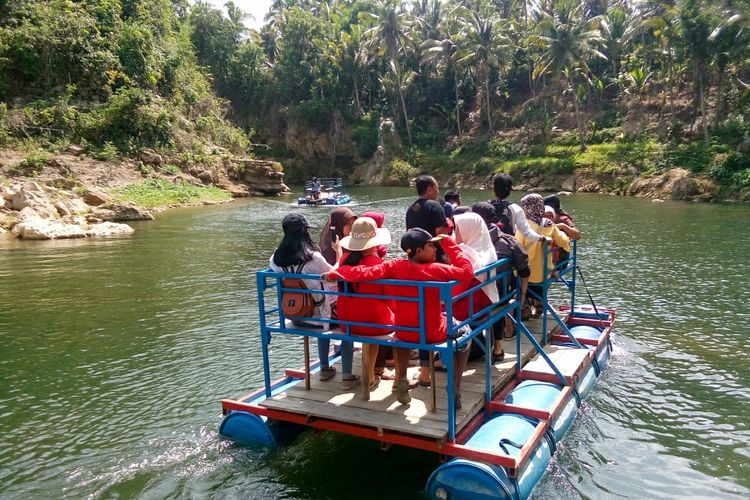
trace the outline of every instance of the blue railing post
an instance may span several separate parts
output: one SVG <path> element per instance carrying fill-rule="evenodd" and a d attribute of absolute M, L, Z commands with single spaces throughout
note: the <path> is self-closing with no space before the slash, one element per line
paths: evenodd
<path fill-rule="evenodd" d="M 268 351 L 268 347 L 270 343 L 270 334 L 267 328 L 265 302 L 265 291 L 267 287 L 266 277 L 260 272 L 256 274 L 256 285 L 258 293 L 258 304 L 259 310 L 262 348 L 264 383 L 265 394 L 267 398 L 271 398 L 270 361 Z M 279 299 L 279 304 L 281 304 L 280 295 L 278 291 Z M 279 281 L 277 278 L 277 289 L 279 286 Z M 283 313 L 278 313 L 283 316 Z"/>
<path fill-rule="evenodd" d="M 543 271 L 542 294 L 542 345 L 547 345 L 547 309 L 548 307 L 547 294 L 549 279 L 549 272 L 547 263 L 548 261 L 548 244 L 546 240 L 543 240 Z"/>
<path fill-rule="evenodd" d="M 575 309 L 576 287 L 577 256 L 577 240 L 572 240 L 572 251 L 571 255 L 572 263 L 571 296 L 570 314 L 572 315 Z"/>

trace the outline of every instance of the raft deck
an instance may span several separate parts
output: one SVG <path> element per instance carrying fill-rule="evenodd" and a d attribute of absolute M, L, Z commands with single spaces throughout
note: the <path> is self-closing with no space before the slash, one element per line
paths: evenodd
<path fill-rule="evenodd" d="M 396 393 L 391 391 L 392 381 L 381 381 L 377 389 L 371 392 L 369 401 L 364 400 L 361 385 L 349 391 L 341 391 L 341 374 L 327 381 L 319 381 L 316 376 L 311 377 L 311 388 L 306 390 L 303 381 L 258 403 L 260 407 L 304 416 L 308 420 L 317 418 L 375 428 L 380 432 L 387 431 L 435 439 L 446 439 L 448 423 L 447 373 L 436 371 L 435 376 L 437 383 L 435 412 L 431 411 L 432 389 L 427 387 L 416 387 L 409 392 L 412 398 L 411 404 L 403 405 L 396 400 Z M 462 409 L 456 412 L 456 432 L 460 432 L 485 406 L 485 359 L 481 358 L 469 363 L 461 381 Z M 496 392 L 514 377 L 517 360 L 517 342 L 515 338 L 503 341 L 506 359 L 493 365 L 492 382 L 492 394 Z M 529 367 L 533 365 L 536 351 L 530 341 L 521 335 L 521 364 Z M 533 319 L 524 322 L 539 343 L 542 338 L 542 319 Z M 573 376 L 589 352 L 585 350 L 580 351 L 581 356 L 580 363 L 570 363 L 560 368 L 564 376 Z M 361 351 L 357 351 L 354 356 L 353 373 L 361 374 Z M 571 348 L 549 345 L 544 350 L 552 356 L 558 351 Z M 546 373 L 548 366 L 540 357 L 538 369 L 542 373 Z M 409 368 L 409 375 L 416 377 L 418 367 Z M 553 331 L 554 321 L 547 321 L 548 332 Z"/>

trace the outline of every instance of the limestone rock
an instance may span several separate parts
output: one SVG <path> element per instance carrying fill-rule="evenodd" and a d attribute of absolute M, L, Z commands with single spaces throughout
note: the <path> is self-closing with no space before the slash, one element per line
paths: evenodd
<path fill-rule="evenodd" d="M 575 192 L 576 188 L 576 181 L 577 179 L 575 174 L 572 175 L 564 180 L 561 186 L 563 191 L 571 192 Z"/>
<path fill-rule="evenodd" d="M 54 206 L 60 216 L 67 216 L 71 215 L 71 211 L 70 210 L 62 200 L 57 200 L 54 202 Z"/>
<path fill-rule="evenodd" d="M 247 159 L 240 160 L 241 181 L 248 186 L 248 191 L 254 191 L 262 193 L 264 195 L 274 195 L 289 192 L 289 188 L 283 183 L 284 177 L 283 167 L 279 163 L 265 160 Z"/>
<path fill-rule="evenodd" d="M 64 239 L 71 238 L 81 238 L 86 236 L 86 234 L 81 226 L 70 224 L 66 224 L 60 221 L 37 218 L 32 218 L 18 223 L 13 227 L 12 232 L 15 236 L 21 239 L 34 240 Z"/>
<path fill-rule="evenodd" d="M 81 146 L 77 145 L 71 145 L 67 148 L 67 152 L 69 152 L 69 153 L 77 156 L 83 154 L 85 150 L 85 148 Z"/>
<path fill-rule="evenodd" d="M 92 215 L 88 215 L 86 218 L 86 221 L 91 224 L 99 224 L 105 221 Z"/>
<path fill-rule="evenodd" d="M 662 199 L 708 201 L 714 197 L 718 191 L 718 186 L 710 179 L 703 177 L 694 177 L 688 170 L 680 168 L 674 168 L 662 174 L 651 176 L 647 178 L 636 178 L 626 190 L 628 195 Z"/>
<path fill-rule="evenodd" d="M 91 225 L 85 234 L 90 237 L 105 237 L 114 236 L 129 235 L 135 231 L 130 225 L 110 222 L 103 222 L 103 223 Z"/>
<path fill-rule="evenodd" d="M 35 182 L 28 182 L 19 189 L 10 195 L 10 209 L 20 211 L 27 207 L 31 207 L 41 216 L 47 218 L 54 219 L 58 217 L 58 212 L 45 191 L 40 185 Z"/>
<path fill-rule="evenodd" d="M 154 218 L 151 213 L 141 208 L 129 203 L 122 204 L 110 203 L 99 206 L 92 210 L 92 215 L 105 221 L 122 221 L 145 220 L 153 220 Z"/>
<path fill-rule="evenodd" d="M 162 165 L 164 162 L 163 157 L 151 149 L 147 149 L 140 153 L 140 159 L 144 164 L 157 165 Z"/>
<path fill-rule="evenodd" d="M 86 213 L 90 211 L 90 207 L 81 199 L 77 197 L 71 197 L 64 202 L 72 214 L 82 214 Z"/>
<path fill-rule="evenodd" d="M 107 203 L 111 203 L 113 200 L 111 196 L 99 189 L 95 188 L 90 188 L 85 191 L 83 196 L 83 200 L 89 205 L 94 206 L 98 206 Z"/>

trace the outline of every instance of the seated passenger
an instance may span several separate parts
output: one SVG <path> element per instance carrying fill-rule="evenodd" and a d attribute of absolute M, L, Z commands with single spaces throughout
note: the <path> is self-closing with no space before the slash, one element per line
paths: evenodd
<path fill-rule="evenodd" d="M 338 241 L 349 235 L 351 231 L 352 224 L 357 218 L 356 214 L 348 208 L 344 207 L 338 207 L 331 211 L 322 229 L 319 241 L 321 253 L 330 265 L 335 265 L 339 258 L 333 245 Z"/>
<path fill-rule="evenodd" d="M 524 211 L 531 229 L 546 238 L 551 238 L 554 245 L 567 252 L 571 250 L 568 236 L 549 220 L 549 225 L 544 224 L 544 203 L 541 195 L 535 193 L 524 196 L 519 203 Z M 536 309 L 534 316 L 541 316 L 541 311 L 539 298 L 543 298 L 543 282 L 550 276 L 544 276 L 544 264 L 543 255 L 544 251 L 542 243 L 527 246 L 528 242 L 520 232 L 515 235 L 520 243 L 528 248 L 530 273 L 528 291 L 533 292 L 532 304 Z M 547 255 L 547 270 L 550 274 L 554 271 L 553 252 L 548 248 Z"/>
<path fill-rule="evenodd" d="M 527 252 L 515 237 L 502 232 L 498 226 L 493 223 L 495 208 L 488 202 L 479 202 L 472 206 L 472 211 L 480 215 L 487 226 L 498 260 L 510 259 L 510 264 L 499 268 L 497 272 L 502 273 L 512 268 L 521 279 L 521 304 L 524 304 L 530 272 Z M 514 289 L 516 285 L 516 279 L 501 279 L 496 282 L 499 295 L 501 299 Z M 505 323 L 505 332 L 502 338 L 509 339 L 515 335 L 514 325 L 508 317 Z M 494 355 L 502 352 L 502 346 L 495 335 Z M 507 304 L 504 300 L 501 305 Z"/>
<path fill-rule="evenodd" d="M 309 231 L 309 224 L 305 216 L 300 213 L 291 213 L 284 217 L 282 227 L 284 235 L 278 247 L 270 259 L 270 269 L 276 272 L 310 274 L 321 274 L 329 271 L 333 268 L 324 258 L 311 238 Z M 317 342 L 321 369 L 319 373 L 320 380 L 324 381 L 333 378 L 336 373 L 335 367 L 329 366 L 330 339 L 319 338 Z M 314 316 L 324 318 L 331 318 L 331 294 L 312 293 L 313 299 L 316 304 Z M 342 369 L 345 375 L 351 375 L 353 348 L 352 342 L 342 342 L 341 350 L 342 356 Z M 322 290 L 324 285 L 320 280 L 306 279 L 304 281 L 309 290 Z M 327 289 L 335 291 L 335 286 L 327 285 Z M 323 328 L 325 325 L 314 325 Z"/>
<path fill-rule="evenodd" d="M 342 330 L 348 330 L 352 335 L 369 336 L 380 336 L 390 334 L 395 324 L 394 310 L 395 305 L 393 300 L 373 298 L 360 298 L 341 295 L 337 302 L 338 320 L 378 324 L 391 326 L 380 328 L 374 326 L 342 325 Z M 345 251 L 339 262 L 339 266 L 362 266 L 371 267 L 382 263 L 383 259 L 377 255 L 378 246 L 390 244 L 391 238 L 388 229 L 378 229 L 375 221 L 368 217 L 360 217 L 353 223 L 351 234 L 341 240 L 340 244 Z M 364 343 L 363 348 L 368 352 L 368 366 L 362 368 L 368 370 L 370 382 L 370 390 L 374 390 L 380 382 L 380 376 L 376 374 L 376 362 L 380 345 Z M 386 286 L 367 283 L 349 283 L 347 292 L 376 295 L 387 295 Z"/>
<path fill-rule="evenodd" d="M 401 240 L 401 248 L 408 254 L 408 259 L 394 259 L 373 267 L 355 266 L 343 266 L 324 275 L 326 280 L 341 279 L 349 281 L 364 281 L 390 278 L 395 279 L 425 281 L 447 281 L 451 280 L 468 281 L 473 278 L 473 269 L 470 261 L 465 257 L 456 243 L 449 236 L 434 237 L 424 229 L 414 228 L 405 232 Z M 429 287 L 424 290 L 424 305 L 412 301 L 396 300 L 395 318 L 397 326 L 420 327 L 420 308 L 424 307 L 424 323 L 427 343 L 443 343 L 447 337 L 447 320 L 441 309 L 439 289 Z M 411 401 L 407 371 L 410 350 L 398 348 L 396 352 L 397 364 L 397 400 L 404 405 Z M 469 349 L 465 348 L 455 356 L 456 369 L 454 383 L 456 390 L 455 405 L 457 409 L 461 407 L 460 390 L 461 375 L 465 367 Z M 393 295 L 414 298 L 420 296 L 418 287 L 394 286 Z M 396 329 L 395 334 L 397 338 L 404 341 L 417 343 L 421 341 L 419 332 Z M 452 264 L 436 263 L 436 245 L 439 241 Z"/>
<path fill-rule="evenodd" d="M 544 198 L 545 206 L 548 206 L 554 210 L 554 218 L 551 219 L 557 226 L 561 231 L 563 231 L 570 239 L 577 240 L 581 239 L 581 232 L 576 226 L 572 219 L 561 207 L 559 198 L 555 195 L 551 195 Z M 555 256 L 555 264 L 566 261 L 570 257 L 570 253 L 562 250 L 563 249 L 558 249 Z"/>
<path fill-rule="evenodd" d="M 493 263 L 498 260 L 487 226 L 479 213 L 467 212 L 454 217 L 456 225 L 455 231 L 456 239 L 462 251 L 471 262 L 475 272 Z M 459 320 L 465 320 L 473 314 L 491 305 L 499 302 L 498 288 L 496 283 L 489 283 L 472 294 L 471 303 L 468 296 L 453 303 L 453 316 Z M 482 273 L 469 282 L 463 282 L 455 287 L 452 294 L 455 296 L 488 279 L 488 273 Z M 493 348 L 492 363 L 501 362 L 504 358 L 504 352 L 501 342 L 496 342 Z M 504 328 L 504 322 L 502 319 L 493 324 L 492 330 L 494 339 L 502 339 Z M 482 353 L 481 349 L 477 347 L 473 350 L 477 358 Z M 492 274 L 496 274 L 493 269 Z"/>

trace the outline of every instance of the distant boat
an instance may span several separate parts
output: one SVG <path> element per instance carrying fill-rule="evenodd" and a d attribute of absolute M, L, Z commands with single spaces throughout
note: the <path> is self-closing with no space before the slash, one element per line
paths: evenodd
<path fill-rule="evenodd" d="M 327 205 L 344 205 L 351 202 L 351 196 L 345 190 L 342 178 L 320 178 L 321 188 L 320 196 L 317 199 L 312 196 L 312 181 L 305 182 L 305 196 L 298 198 L 298 205 L 318 206 Z"/>

